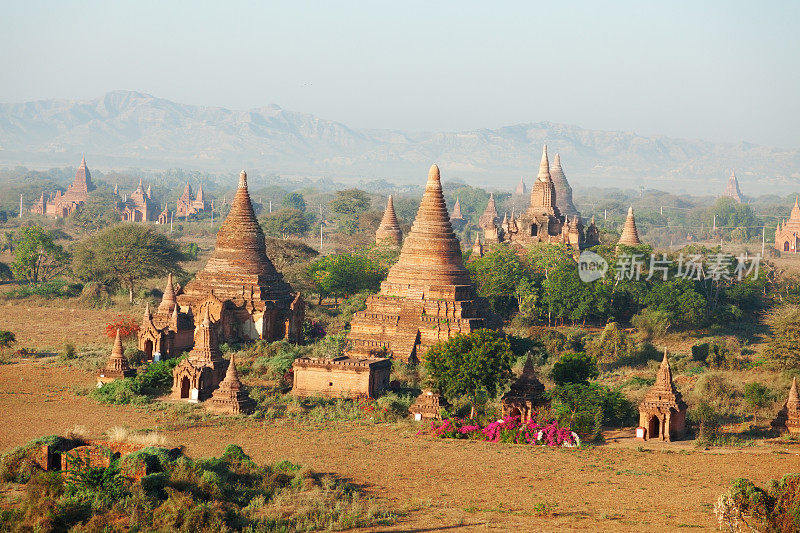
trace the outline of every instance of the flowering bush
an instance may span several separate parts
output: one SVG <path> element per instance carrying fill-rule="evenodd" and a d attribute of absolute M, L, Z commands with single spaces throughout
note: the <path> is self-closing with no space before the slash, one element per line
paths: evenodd
<path fill-rule="evenodd" d="M 431 422 L 430 431 L 435 437 L 478 440 L 493 442 L 572 447 L 580 444 L 580 440 L 577 434 L 564 427 L 559 427 L 557 421 L 539 421 L 535 418 L 522 422 L 519 417 L 505 417 L 482 427 L 469 420 L 465 420 L 454 417 L 454 418 Z M 423 430 L 419 434 L 427 432 Z"/>
<path fill-rule="evenodd" d="M 121 338 L 125 338 L 139 331 L 139 327 L 138 322 L 132 317 L 120 314 L 113 320 L 105 325 L 105 334 L 110 338 L 115 338 L 117 329 L 119 329 Z"/>

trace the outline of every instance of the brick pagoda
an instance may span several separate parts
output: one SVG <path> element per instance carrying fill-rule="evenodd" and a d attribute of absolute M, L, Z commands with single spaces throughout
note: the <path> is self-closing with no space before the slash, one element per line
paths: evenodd
<path fill-rule="evenodd" d="M 421 394 L 409 408 L 409 413 L 413 419 L 419 421 L 425 419 L 441 419 L 441 410 L 450 407 L 449 402 L 439 393 L 428 390 L 423 390 Z"/>
<path fill-rule="evenodd" d="M 544 393 L 545 387 L 538 378 L 534 369 L 532 361 L 529 355 L 524 365 L 521 375 L 511 386 L 510 391 L 501 397 L 503 416 L 512 416 L 519 417 L 523 422 L 531 419 L 540 407 L 548 405 L 549 402 Z"/>
<path fill-rule="evenodd" d="M 376 232 L 376 244 L 380 244 L 392 246 L 400 246 L 402 241 L 402 232 L 399 225 L 393 205 L 393 196 L 389 195 L 385 212 L 381 222 Z"/>
<path fill-rule="evenodd" d="M 771 424 L 775 429 L 792 434 L 800 434 L 800 397 L 798 395 L 796 378 L 793 378 L 792 383 L 787 400 Z"/>
<path fill-rule="evenodd" d="M 490 217 L 491 212 L 496 211 L 493 197 L 490 197 L 489 205 L 479 221 L 479 226 L 484 235 L 484 245 L 489 248 L 498 243 L 507 243 L 522 247 L 537 243 L 549 243 L 566 244 L 578 249 L 598 244 L 596 227 L 590 228 L 593 237 L 590 242 L 585 237 L 584 226 L 577 210 L 572 203 L 572 190 L 567 181 L 560 164 L 560 157 L 557 156 L 551 173 L 546 144 L 543 148 L 538 176 L 531 190 L 529 205 L 523 213 L 516 217 L 513 211 L 510 219 L 506 216 L 499 224 L 497 217 Z M 523 187 L 518 187 L 516 191 L 524 191 L 524 182 L 520 182 Z M 515 191 L 515 198 L 520 198 Z"/>
<path fill-rule="evenodd" d="M 255 401 L 251 399 L 239 380 L 235 364 L 234 355 L 231 355 L 225 377 L 218 387 L 213 393 L 212 397 L 206 402 L 206 407 L 213 412 L 224 414 L 249 414 L 253 412 L 256 405 Z"/>
<path fill-rule="evenodd" d="M 202 401 L 208 399 L 224 378 L 227 362 L 222 358 L 212 326 L 208 307 L 206 307 L 201 324 L 196 329 L 194 341 L 194 346 L 186 358 L 179 363 L 173 371 L 173 377 L 172 398 L 194 402 Z"/>
<path fill-rule="evenodd" d="M 283 339 L 298 341 L 302 338 L 302 325 L 304 317 L 304 303 L 299 293 L 295 293 L 267 256 L 264 233 L 255 216 L 248 190 L 246 173 L 242 171 L 239 178 L 239 184 L 228 215 L 217 233 L 215 250 L 203 269 L 187 285 L 177 300 L 182 311 L 191 311 L 196 320 L 203 315 L 203 311 L 207 307 L 220 341 L 265 339 L 271 341 Z"/>
<path fill-rule="evenodd" d="M 452 229 L 443 194 L 438 166 L 433 165 L 430 169 L 425 190 L 417 215 L 410 232 L 405 238 L 398 261 L 391 268 L 379 294 L 368 297 L 366 310 L 354 315 L 348 337 L 351 345 L 349 353 L 366 357 L 386 351 L 401 361 L 418 361 L 433 344 L 461 333 L 465 334 L 484 326 L 485 303 L 478 299 L 468 273 L 463 264 L 460 244 Z"/>
<path fill-rule="evenodd" d="M 632 206 L 629 208 L 625 223 L 619 240 L 617 245 L 637 246 L 641 244 L 641 243 L 635 221 L 635 218 Z"/>
<path fill-rule="evenodd" d="M 119 329 L 117 329 L 114 343 L 111 354 L 105 366 L 98 372 L 97 385 L 100 387 L 105 384 L 116 380 L 135 376 L 136 371 L 130 368 L 127 359 L 125 358 Z"/>
<path fill-rule="evenodd" d="M 195 327 L 190 307 L 184 314 L 176 303 L 176 293 L 171 273 L 169 275 L 162 299 L 155 314 L 151 314 L 149 304 L 145 308 L 144 315 L 137 336 L 137 347 L 144 352 L 148 359 L 157 361 L 166 358 L 174 357 L 192 347 Z"/>
<path fill-rule="evenodd" d="M 797 253 L 800 248 L 800 204 L 799 206 L 797 197 L 795 203 L 790 212 L 789 218 L 778 223 L 775 235 L 775 248 L 780 251 Z"/>
<path fill-rule="evenodd" d="M 640 417 L 639 426 L 637 430 L 637 437 L 647 441 L 652 439 L 666 441 L 678 440 L 684 437 L 687 406 L 674 385 L 666 349 L 654 384 L 646 394 L 639 407 Z"/>
<path fill-rule="evenodd" d="M 732 199 L 738 203 L 744 203 L 744 197 L 740 191 L 738 181 L 733 170 L 730 176 L 725 190 L 722 196 L 727 197 Z"/>
<path fill-rule="evenodd" d="M 48 199 L 42 194 L 40 199 L 30 208 L 30 212 L 36 214 L 53 216 L 57 218 L 70 216 L 78 207 L 86 201 L 88 194 L 96 188 L 91 179 L 91 175 L 86 162 L 85 157 L 83 157 L 74 179 L 65 192 L 58 191 Z"/>

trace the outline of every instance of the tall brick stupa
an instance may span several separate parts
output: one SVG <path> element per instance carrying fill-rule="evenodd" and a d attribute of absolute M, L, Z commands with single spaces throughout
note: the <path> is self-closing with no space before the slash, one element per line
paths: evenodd
<path fill-rule="evenodd" d="M 410 232 L 405 238 L 398 261 L 390 270 L 379 294 L 368 297 L 366 311 L 356 313 L 352 321 L 349 336 L 351 354 L 358 356 L 373 356 L 385 350 L 401 361 L 418 361 L 431 346 L 440 340 L 446 340 L 460 333 L 468 333 L 484 326 L 486 303 L 478 298 L 463 262 L 460 244 L 453 231 L 442 191 L 439 168 L 434 164 L 430 169 L 425 190 L 417 215 Z"/>
<path fill-rule="evenodd" d="M 204 316 L 204 311 L 207 306 L 219 341 L 264 339 L 272 341 L 281 339 L 300 340 L 304 315 L 304 303 L 299 293 L 295 293 L 267 256 L 264 232 L 256 219 L 248 191 L 246 172 L 241 171 L 237 191 L 231 205 L 230 212 L 218 231 L 215 249 L 205 266 L 176 298 L 183 312 L 190 309 L 197 321 Z"/>

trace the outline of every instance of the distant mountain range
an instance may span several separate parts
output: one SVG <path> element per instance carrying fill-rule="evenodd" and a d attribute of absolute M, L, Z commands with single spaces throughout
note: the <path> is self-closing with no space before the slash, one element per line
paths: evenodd
<path fill-rule="evenodd" d="M 519 124 L 502 128 L 455 132 L 411 132 L 395 130 L 353 129 L 341 123 L 271 105 L 245 111 L 182 104 L 136 92 L 115 91 L 93 101 L 50 100 L 0 105 L 0 164 L 42 166 L 77 165 L 83 152 L 95 167 L 164 169 L 176 167 L 217 171 L 245 168 L 294 176 L 323 176 L 355 182 L 381 178 L 400 183 L 423 180 L 431 163 L 438 162 L 445 178 L 459 178 L 467 182 L 511 189 L 523 176 L 530 185 L 537 173 L 542 144 L 547 143 L 551 154 L 560 152 L 565 173 L 573 186 L 653 187 L 676 192 L 721 193 L 732 168 L 736 170 L 744 194 L 752 195 L 800 189 L 800 152 L 747 144 L 721 144 L 703 141 L 641 136 L 634 133 L 590 130 L 576 126 L 544 122 Z"/>

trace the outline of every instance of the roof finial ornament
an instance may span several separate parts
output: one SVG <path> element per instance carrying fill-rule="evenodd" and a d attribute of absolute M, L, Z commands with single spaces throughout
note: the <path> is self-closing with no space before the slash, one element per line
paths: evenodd
<path fill-rule="evenodd" d="M 246 173 L 243 169 L 240 173 L 239 177 L 238 188 L 247 188 L 247 175 Z"/>

